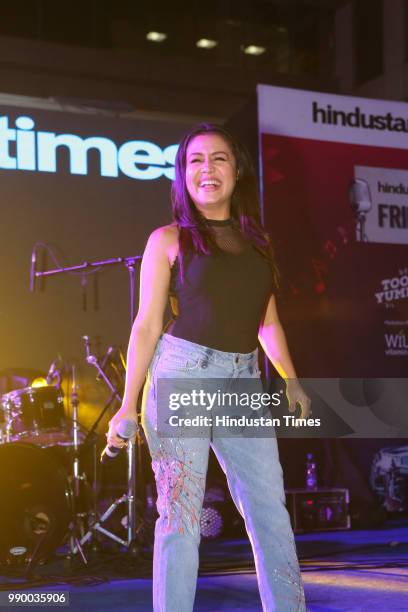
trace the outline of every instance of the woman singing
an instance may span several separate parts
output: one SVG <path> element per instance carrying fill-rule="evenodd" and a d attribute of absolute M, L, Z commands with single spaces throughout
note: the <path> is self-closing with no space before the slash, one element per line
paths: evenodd
<path fill-rule="evenodd" d="M 282 473 L 275 436 L 263 437 L 238 436 L 164 437 L 158 434 L 157 380 L 165 378 L 184 379 L 221 379 L 226 386 L 237 379 L 250 379 L 261 388 L 257 344 L 258 339 L 270 361 L 286 382 L 289 410 L 294 411 L 297 403 L 301 406 L 303 418 L 310 414 L 310 402 L 298 382 L 277 312 L 274 294 L 275 269 L 269 240 L 260 223 L 260 210 L 256 176 L 245 148 L 221 126 L 203 123 L 191 130 L 181 141 L 176 158 L 176 177 L 172 188 L 173 222 L 152 232 L 146 245 L 141 270 L 139 310 L 133 325 L 128 348 L 126 385 L 122 406 L 110 421 L 108 443 L 117 446 L 125 444 L 115 433 L 120 419 L 137 419 L 136 402 L 143 385 L 142 424 L 148 444 L 156 480 L 158 517 L 155 528 L 153 575 L 153 603 L 155 612 L 192 612 L 194 603 L 198 568 L 200 533 L 200 516 L 204 495 L 209 452 L 211 445 L 226 476 L 231 496 L 244 519 L 254 556 L 263 611 L 300 612 L 306 610 L 303 588 L 289 515 L 286 509 Z M 163 319 L 169 296 L 173 317 L 163 334 Z"/>

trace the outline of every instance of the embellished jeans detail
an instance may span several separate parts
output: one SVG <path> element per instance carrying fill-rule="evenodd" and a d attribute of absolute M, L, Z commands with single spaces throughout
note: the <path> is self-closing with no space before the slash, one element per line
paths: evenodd
<path fill-rule="evenodd" d="M 151 455 L 157 490 L 157 509 L 159 514 L 155 528 L 153 568 L 153 612 L 192 612 L 195 598 L 199 556 L 198 551 L 200 540 L 200 518 L 204 495 L 210 445 L 213 450 L 225 474 L 233 501 L 244 519 L 254 556 L 260 595 L 264 612 L 306 612 L 304 592 L 289 515 L 286 508 L 282 469 L 280 463 L 276 438 L 219 437 L 185 438 L 160 438 L 157 433 L 157 378 L 198 378 L 223 379 L 227 387 L 229 380 L 236 378 L 260 378 L 257 350 L 249 354 L 231 353 L 211 349 L 164 333 L 160 339 L 150 365 L 143 395 L 142 422 Z"/>

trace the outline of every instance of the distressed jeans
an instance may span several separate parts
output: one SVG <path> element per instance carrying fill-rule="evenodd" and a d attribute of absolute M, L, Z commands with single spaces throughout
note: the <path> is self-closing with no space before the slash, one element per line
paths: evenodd
<path fill-rule="evenodd" d="M 300 573 L 293 533 L 285 503 L 282 469 L 280 464 L 276 437 L 219 437 L 210 435 L 202 437 L 160 437 L 157 432 L 157 380 L 163 378 L 224 379 L 225 383 L 235 378 L 257 378 L 261 387 L 257 350 L 244 354 L 219 351 L 167 334 L 162 334 L 149 367 L 143 395 L 142 424 L 150 451 L 157 490 L 157 508 L 159 516 L 156 522 L 153 558 L 153 612 L 192 612 L 194 604 L 199 560 L 200 517 L 204 496 L 210 445 L 213 449 L 225 474 L 232 499 L 243 518 L 253 551 L 260 595 L 264 612 L 302 612 L 306 611 L 303 584 Z"/>

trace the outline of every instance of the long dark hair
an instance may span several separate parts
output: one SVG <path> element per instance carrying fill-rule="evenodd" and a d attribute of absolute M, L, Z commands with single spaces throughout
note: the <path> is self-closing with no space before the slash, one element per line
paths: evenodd
<path fill-rule="evenodd" d="M 228 131 L 220 125 L 209 123 L 203 123 L 195 126 L 188 132 L 184 136 L 180 142 L 175 162 L 175 179 L 172 185 L 171 193 L 173 217 L 179 230 L 179 262 L 182 279 L 184 275 L 184 265 L 187 255 L 192 252 L 207 254 L 213 249 L 217 250 L 213 231 L 195 205 L 191 198 L 186 185 L 186 156 L 188 145 L 196 136 L 204 134 L 217 134 L 225 140 L 234 154 L 238 178 L 232 195 L 230 215 L 234 223 L 240 230 L 245 238 L 267 259 L 270 264 L 275 283 L 278 284 L 278 271 L 275 263 L 271 241 L 261 224 L 260 211 L 260 199 L 256 174 L 249 154 L 244 146 Z"/>

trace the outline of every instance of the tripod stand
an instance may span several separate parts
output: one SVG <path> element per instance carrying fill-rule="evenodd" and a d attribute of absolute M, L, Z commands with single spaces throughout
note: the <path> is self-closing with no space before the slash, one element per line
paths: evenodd
<path fill-rule="evenodd" d="M 79 549 L 79 547 L 89 541 L 92 537 L 94 531 L 97 531 L 112 540 L 126 547 L 132 552 L 137 551 L 136 536 L 136 514 L 135 510 L 136 492 L 135 463 L 135 443 L 132 441 L 128 441 L 127 450 L 127 492 L 113 502 L 111 505 L 91 527 L 81 539 L 78 546 L 74 546 L 73 551 L 75 554 Z M 127 536 L 126 540 L 113 533 L 102 526 L 105 521 L 109 519 L 113 512 L 124 502 L 127 506 Z"/>

